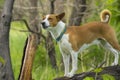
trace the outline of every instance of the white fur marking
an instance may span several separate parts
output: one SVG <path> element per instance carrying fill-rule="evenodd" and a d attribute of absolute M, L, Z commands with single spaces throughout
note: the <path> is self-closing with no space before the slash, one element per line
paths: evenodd
<path fill-rule="evenodd" d="M 50 26 L 48 19 L 50 15 L 46 15 L 46 18 L 41 22 L 45 22 L 45 26 Z"/>
<path fill-rule="evenodd" d="M 102 22 L 108 22 L 109 18 L 109 15 L 106 15 L 106 17 L 103 21 L 102 19 Z"/>
<path fill-rule="evenodd" d="M 61 21 L 59 21 L 57 25 L 53 27 L 51 27 L 51 26 L 47 28 L 48 32 L 49 30 L 50 32 L 51 33 L 53 38 L 55 39 L 60 35 L 63 30 L 65 26 L 65 23 Z"/>
<path fill-rule="evenodd" d="M 78 68 L 77 69 L 78 59 L 78 53 L 73 51 L 71 52 L 72 62 L 72 68 L 71 72 L 67 74 L 68 77 L 72 77 Z"/>
<path fill-rule="evenodd" d="M 64 77 L 65 76 L 67 76 L 69 72 L 69 67 L 70 55 L 70 51 L 72 48 L 71 49 L 71 44 L 68 42 L 69 38 L 68 39 L 68 34 L 64 34 L 60 42 L 59 43 L 60 50 L 62 54 L 63 58 L 64 65 L 65 71 Z"/>
<path fill-rule="evenodd" d="M 106 44 L 104 46 L 105 48 L 111 51 L 111 53 L 113 53 L 115 57 L 114 62 L 113 61 L 112 65 L 117 65 L 118 63 L 119 58 L 119 54 L 117 50 L 115 50 L 107 41 Z"/>

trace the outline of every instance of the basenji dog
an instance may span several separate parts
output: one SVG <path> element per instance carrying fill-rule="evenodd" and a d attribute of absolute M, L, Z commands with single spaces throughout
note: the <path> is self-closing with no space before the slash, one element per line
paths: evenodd
<path fill-rule="evenodd" d="M 90 46 L 95 44 L 99 44 L 103 46 L 106 49 L 110 51 L 113 53 L 115 58 L 113 63 L 111 64 L 113 65 L 117 65 L 118 63 L 120 47 L 118 43 L 118 41 L 116 37 L 115 32 L 109 24 L 108 25 L 111 15 L 109 10 L 103 10 L 100 15 L 101 21 L 96 21 L 85 24 L 81 26 L 73 26 L 67 27 L 65 23 L 62 20 L 62 19 L 65 15 L 65 13 L 58 14 L 51 14 L 44 16 L 42 21 L 41 23 L 43 28 L 49 31 L 54 39 L 58 42 L 60 49 L 61 53 L 62 53 L 65 70 L 65 72 L 64 76 L 71 77 L 75 74 L 76 70 L 77 70 L 78 54 Z M 70 55 L 72 59 L 72 69 L 69 73 L 69 69 Z"/>

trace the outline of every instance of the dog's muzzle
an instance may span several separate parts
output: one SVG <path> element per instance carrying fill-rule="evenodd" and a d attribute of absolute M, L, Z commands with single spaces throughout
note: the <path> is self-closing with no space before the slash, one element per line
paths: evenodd
<path fill-rule="evenodd" d="M 44 29 L 48 28 L 48 26 L 46 26 L 45 22 L 41 22 L 42 26 Z"/>

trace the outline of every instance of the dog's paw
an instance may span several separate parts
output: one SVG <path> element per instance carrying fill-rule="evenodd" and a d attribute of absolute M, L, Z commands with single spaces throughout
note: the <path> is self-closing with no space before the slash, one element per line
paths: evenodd
<path fill-rule="evenodd" d="M 70 73 L 67 74 L 63 75 L 70 78 L 74 76 L 74 74 Z"/>
<path fill-rule="evenodd" d="M 113 66 L 118 65 L 118 63 L 113 62 L 111 65 Z"/>

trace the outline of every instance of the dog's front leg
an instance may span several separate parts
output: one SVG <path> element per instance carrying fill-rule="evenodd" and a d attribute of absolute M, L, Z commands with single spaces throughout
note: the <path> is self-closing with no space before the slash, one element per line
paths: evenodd
<path fill-rule="evenodd" d="M 68 76 L 67 75 L 69 72 L 69 64 L 70 58 L 70 54 L 62 53 L 63 58 L 64 66 L 65 71 L 64 76 Z"/>
<path fill-rule="evenodd" d="M 72 69 L 70 73 L 69 72 L 67 76 L 70 77 L 72 77 L 75 73 L 77 69 L 77 65 L 78 59 L 77 60 L 78 56 L 78 53 L 73 51 L 71 52 L 72 62 Z"/>

